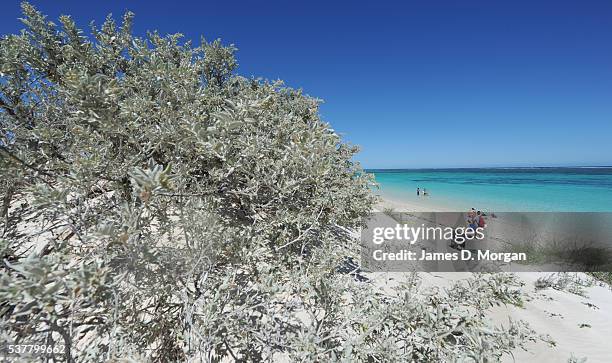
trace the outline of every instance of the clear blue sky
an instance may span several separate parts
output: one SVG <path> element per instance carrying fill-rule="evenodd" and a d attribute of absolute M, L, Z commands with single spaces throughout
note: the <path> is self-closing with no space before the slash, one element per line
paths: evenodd
<path fill-rule="evenodd" d="M 162 33 L 182 32 L 188 38 L 198 40 L 201 33 L 209 39 L 219 37 L 238 46 L 239 74 L 286 80 L 287 85 L 298 88 L 325 101 L 320 113 L 345 139 L 363 147 L 358 159 L 368 168 L 569 165 L 612 165 L 612 0 L 573 1 L 416 1 L 396 2 L 372 1 L 365 3 L 343 1 L 244 1 L 81 1 L 32 1 L 54 20 L 61 14 L 70 14 L 85 28 L 91 19 L 100 24 L 111 11 L 117 18 L 127 9 L 136 13 L 135 32 L 141 34 L 147 29 L 157 29 Z M 0 33 L 16 32 L 21 26 L 16 18 L 20 16 L 18 1 L 6 0 L 0 14 Z"/>

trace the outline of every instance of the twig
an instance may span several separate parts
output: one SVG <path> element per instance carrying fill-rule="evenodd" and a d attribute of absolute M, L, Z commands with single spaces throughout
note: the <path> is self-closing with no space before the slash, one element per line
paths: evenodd
<path fill-rule="evenodd" d="M 297 237 L 293 240 L 283 245 L 276 249 L 276 251 L 278 251 L 298 241 L 304 237 L 314 226 L 315 224 L 313 223 L 303 232 Z M 317 216 L 316 220 L 318 221 L 323 211 L 323 208 L 321 208 Z"/>

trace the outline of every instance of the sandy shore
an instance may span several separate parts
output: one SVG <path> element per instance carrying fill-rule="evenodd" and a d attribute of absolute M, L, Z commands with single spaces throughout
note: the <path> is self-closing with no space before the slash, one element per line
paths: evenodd
<path fill-rule="evenodd" d="M 467 210 L 465 207 L 451 201 L 440 199 L 439 197 L 425 196 L 418 197 L 410 201 L 402 200 L 393 198 L 381 193 L 377 193 L 379 200 L 375 208 L 378 210 L 382 211 L 389 208 L 399 212 L 455 212 Z M 472 207 L 485 211 L 490 211 L 486 206 L 473 205 Z"/>
<path fill-rule="evenodd" d="M 375 208 L 378 211 L 383 211 L 387 209 L 392 209 L 399 212 L 445 212 L 456 211 L 459 209 L 454 209 L 448 206 L 444 206 L 440 204 L 431 204 L 433 203 L 421 204 L 411 203 L 386 199 L 381 199 L 377 204 Z"/>
<path fill-rule="evenodd" d="M 567 362 L 570 357 L 587 358 L 587 362 L 610 362 L 612 358 L 612 344 L 607 343 L 612 334 L 612 290 L 609 286 L 599 284 L 583 287 L 581 294 L 551 288 L 535 289 L 535 282 L 540 278 L 550 277 L 552 273 L 540 272 L 520 272 L 516 274 L 524 283 L 523 290 L 525 303 L 523 307 L 507 306 L 496 307 L 489 317 L 494 324 L 507 326 L 508 319 L 523 320 L 529 323 L 532 328 L 541 334 L 550 336 L 555 343 L 554 348 L 543 342 L 531 343 L 528 351 L 516 350 L 513 357 L 506 357 L 505 362 Z M 468 272 L 441 272 L 431 273 L 419 272 L 424 284 L 441 287 L 449 287 L 455 281 L 467 278 L 472 274 Z M 431 205 L 418 205 L 383 199 L 374 209 L 381 211 L 390 208 L 399 212 L 443 212 L 452 210 L 440 206 L 433 211 Z M 409 273 L 393 272 L 377 272 L 369 275 L 383 289 L 396 284 L 409 277 Z M 579 273 L 574 276 L 578 279 L 591 279 L 585 274 Z"/>

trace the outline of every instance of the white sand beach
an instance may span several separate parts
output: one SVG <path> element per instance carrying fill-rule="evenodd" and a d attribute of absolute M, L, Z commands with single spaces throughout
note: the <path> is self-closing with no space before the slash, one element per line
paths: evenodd
<path fill-rule="evenodd" d="M 547 335 L 554 341 L 554 347 L 542 341 L 529 344 L 528 351 L 518 350 L 514 351 L 512 356 L 506 356 L 504 361 L 511 362 L 535 361 L 540 362 L 567 362 L 570 357 L 587 358 L 587 362 L 609 362 L 612 358 L 612 345 L 607 342 L 612 335 L 612 327 L 609 323 L 612 319 L 612 289 L 606 284 L 598 282 L 580 287 L 580 291 L 572 291 L 572 289 L 536 288 L 536 281 L 551 277 L 552 273 L 531 271 L 526 267 L 524 272 L 515 273 L 524 284 L 521 289 L 524 295 L 524 305 L 520 307 L 510 305 L 495 307 L 490 314 L 491 321 L 497 325 L 507 325 L 509 319 L 526 321 L 538 334 Z M 423 285 L 441 288 L 449 288 L 455 281 L 471 277 L 471 272 L 419 272 Z M 409 277 L 411 273 L 393 272 L 377 272 L 368 274 L 380 288 L 385 289 L 400 283 Z M 432 212 L 429 206 L 422 206 L 383 199 L 376 207 L 377 211 L 392 209 L 399 212 Z M 572 275 L 577 281 L 595 281 L 589 276 L 582 273 L 576 273 Z M 441 208 L 434 212 L 443 212 L 449 210 Z"/>
<path fill-rule="evenodd" d="M 525 304 L 521 307 L 509 305 L 493 308 L 490 318 L 493 324 L 506 326 L 509 319 L 526 321 L 539 334 L 548 335 L 554 342 L 554 347 L 542 341 L 529 344 L 529 351 L 518 350 L 513 352 L 514 356 L 507 356 L 504 361 L 511 362 L 531 361 L 536 362 L 566 362 L 570 357 L 587 358 L 587 362 L 609 362 L 612 358 L 612 345 L 607 342 L 612 335 L 612 326 L 608 322 L 612 320 L 612 289 L 604 283 L 596 283 L 591 286 L 582 286 L 579 294 L 553 288 L 535 289 L 537 279 L 550 278 L 554 273 L 531 271 L 526 267 L 527 271 L 515 273 L 524 284 L 521 290 L 524 294 Z M 471 277 L 471 272 L 419 272 L 423 285 L 441 288 L 448 288 L 456 281 Z M 376 207 L 377 211 L 392 209 L 398 212 L 432 212 L 431 207 L 382 199 Z M 383 289 L 399 284 L 410 276 L 410 273 L 394 272 L 376 272 L 369 275 Z M 593 281 L 591 277 L 583 273 L 576 273 L 572 275 L 578 280 Z M 448 208 L 439 208 L 434 212 L 447 212 Z"/>
<path fill-rule="evenodd" d="M 409 202 L 393 200 L 385 198 L 380 200 L 375 209 L 378 211 L 383 211 L 388 209 L 392 209 L 396 211 L 405 212 L 405 211 L 414 212 L 443 212 L 456 211 L 459 209 L 454 209 L 448 206 L 444 206 L 440 204 L 430 204 L 432 203 L 425 204 L 409 203 Z"/>
<path fill-rule="evenodd" d="M 547 335 L 553 340 L 555 346 L 551 346 L 543 341 L 528 344 L 528 351 L 514 350 L 513 356 L 506 356 L 503 362 L 567 362 L 570 357 L 587 358 L 587 362 L 609 362 L 612 355 L 612 345 L 607 343 L 612 333 L 612 326 L 608 323 L 612 317 L 612 290 L 607 286 L 593 286 L 584 288 L 585 297 L 566 291 L 561 291 L 550 288 L 536 291 L 534 284 L 538 278 L 551 274 L 525 272 L 516 274 L 525 284 L 523 289 L 525 304 L 521 307 L 510 305 L 494 307 L 489 317 L 494 325 L 508 326 L 508 319 L 526 321 L 538 334 Z M 470 277 L 471 273 L 461 272 L 448 272 L 430 273 L 420 272 L 419 276 L 424 286 L 443 288 L 451 286 L 453 282 Z M 409 273 L 392 272 L 394 273 L 374 273 L 370 275 L 381 288 L 396 286 L 409 277 Z"/>

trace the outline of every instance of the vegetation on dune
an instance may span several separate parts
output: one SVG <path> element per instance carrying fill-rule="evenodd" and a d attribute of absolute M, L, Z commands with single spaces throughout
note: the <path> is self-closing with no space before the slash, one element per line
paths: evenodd
<path fill-rule="evenodd" d="M 359 246 L 351 232 L 371 209 L 370 179 L 352 160 L 357 148 L 346 144 L 318 115 L 318 101 L 279 84 L 236 76 L 235 48 L 216 41 L 193 45 L 177 35 L 161 36 L 153 31 L 142 39 L 131 34 L 132 14 L 126 13 L 120 25 L 110 17 L 87 38 L 68 15 L 56 26 L 30 5 L 23 3 L 25 31 L 0 39 L 0 254 L 0 335 L 2 341 L 66 344 L 66 353 L 58 360 L 93 361 L 126 358 L 151 361 L 287 360 L 430 361 L 466 360 L 493 361 L 536 336 L 520 322 L 513 322 L 505 329 L 491 328 L 483 317 L 488 307 L 500 303 L 518 303 L 509 276 L 481 276 L 447 293 L 423 294 L 415 281 L 388 295 L 338 268 L 351 258 L 357 258 Z"/>

